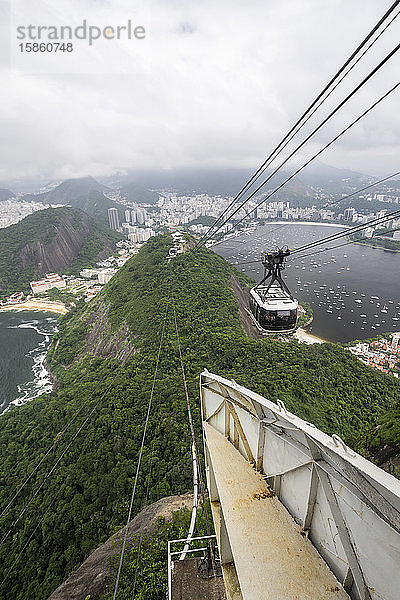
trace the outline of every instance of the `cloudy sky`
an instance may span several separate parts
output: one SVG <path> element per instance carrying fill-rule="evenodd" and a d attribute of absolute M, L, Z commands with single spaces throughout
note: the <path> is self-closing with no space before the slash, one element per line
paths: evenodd
<path fill-rule="evenodd" d="M 0 97 L 1 140 L 0 182 L 15 177 L 43 175 L 56 179 L 86 175 L 106 175 L 129 168 L 165 169 L 184 166 L 202 167 L 237 166 L 256 167 L 268 153 L 392 3 L 385 0 L 182 0 L 15 0 L 0 0 L 3 29 L 0 69 L 2 85 Z M 400 147 L 399 94 L 397 90 L 321 158 L 325 163 L 377 174 L 386 174 L 399 168 Z M 85 19 L 87 25 L 116 27 L 127 23 L 128 19 L 136 26 L 145 26 L 146 39 L 95 40 L 90 47 L 87 40 L 73 40 L 73 53 L 22 53 L 16 29 L 27 24 L 78 27 Z M 307 147 L 298 160 L 304 160 L 325 143 L 395 83 L 399 79 L 400 51 Z M 374 46 L 348 79 L 318 114 L 320 119 L 397 44 L 400 34 L 400 16 Z M 316 115 L 308 131 L 319 122 Z"/>

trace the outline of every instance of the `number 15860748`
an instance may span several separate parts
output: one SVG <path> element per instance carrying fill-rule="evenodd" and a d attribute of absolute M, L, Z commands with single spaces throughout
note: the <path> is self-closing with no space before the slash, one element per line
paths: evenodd
<path fill-rule="evenodd" d="M 73 43 L 60 43 L 47 42 L 38 43 L 26 42 L 19 44 L 20 51 L 28 53 L 30 52 L 37 53 L 42 53 L 49 52 L 47 53 L 66 52 L 73 52 Z"/>

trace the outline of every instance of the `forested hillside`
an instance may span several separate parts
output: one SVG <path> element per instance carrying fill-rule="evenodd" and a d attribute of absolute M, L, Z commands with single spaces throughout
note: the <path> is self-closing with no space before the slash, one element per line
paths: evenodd
<path fill-rule="evenodd" d="M 29 290 L 29 282 L 38 278 L 49 272 L 78 273 L 81 269 L 93 265 L 97 260 L 109 256 L 115 249 L 115 244 L 122 238 L 120 234 L 98 224 L 81 210 L 67 207 L 47 209 L 33 213 L 15 224 L 0 230 L 0 291 Z"/>
<path fill-rule="evenodd" d="M 302 344 L 248 339 L 242 331 L 236 299 L 231 288 L 231 277 L 235 270 L 220 257 L 207 250 L 181 255 L 169 263 L 165 259 L 172 241 L 169 236 L 152 238 L 118 273 L 92 302 L 71 311 L 62 321 L 47 358 L 58 385 L 53 393 L 1 416 L 0 507 L 4 508 L 26 476 L 33 475 L 0 521 L 0 530 L 6 538 L 0 549 L 0 583 L 7 578 L 0 590 L 0 598 L 43 600 L 101 543 L 125 523 L 134 477 L 161 330 L 166 312 L 166 338 L 162 352 L 133 516 L 143 506 L 145 495 L 144 484 L 152 452 L 153 462 L 149 501 L 191 489 L 190 439 L 171 308 L 174 299 L 181 336 L 184 358 L 197 432 L 200 437 L 200 413 L 198 399 L 198 375 L 204 368 L 237 381 L 274 400 L 281 398 L 289 409 L 329 433 L 335 432 L 351 444 L 373 426 L 388 408 L 394 407 L 400 392 L 400 382 L 365 367 L 345 349 L 329 344 L 307 346 Z M 165 599 L 165 589 L 156 577 L 149 598 Z M 53 443 L 55 448 L 47 455 L 46 451 Z M 54 471 L 45 479 L 55 463 Z"/>

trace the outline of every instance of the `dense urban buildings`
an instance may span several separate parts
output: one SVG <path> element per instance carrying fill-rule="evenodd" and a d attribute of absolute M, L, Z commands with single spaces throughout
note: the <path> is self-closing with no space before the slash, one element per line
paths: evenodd
<path fill-rule="evenodd" d="M 400 368 L 400 332 L 392 333 L 389 339 L 383 338 L 369 342 L 360 342 L 349 348 L 354 355 L 365 364 L 384 373 L 390 373 L 399 378 Z"/>

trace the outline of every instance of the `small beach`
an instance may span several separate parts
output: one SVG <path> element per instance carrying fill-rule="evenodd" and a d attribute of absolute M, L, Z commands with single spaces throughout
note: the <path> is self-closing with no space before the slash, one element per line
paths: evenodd
<path fill-rule="evenodd" d="M 60 302 L 56 302 L 48 300 L 42 300 L 31 300 L 11 305 L 1 306 L 0 311 L 27 311 L 41 311 L 52 312 L 60 314 L 65 314 L 68 312 L 68 308 L 64 304 Z"/>
<path fill-rule="evenodd" d="M 310 345 L 311 344 L 320 344 L 328 342 L 329 341 L 315 335 L 311 334 L 303 329 L 302 328 L 298 328 L 294 334 L 294 337 L 299 340 L 297 341 L 303 342 Z"/>

